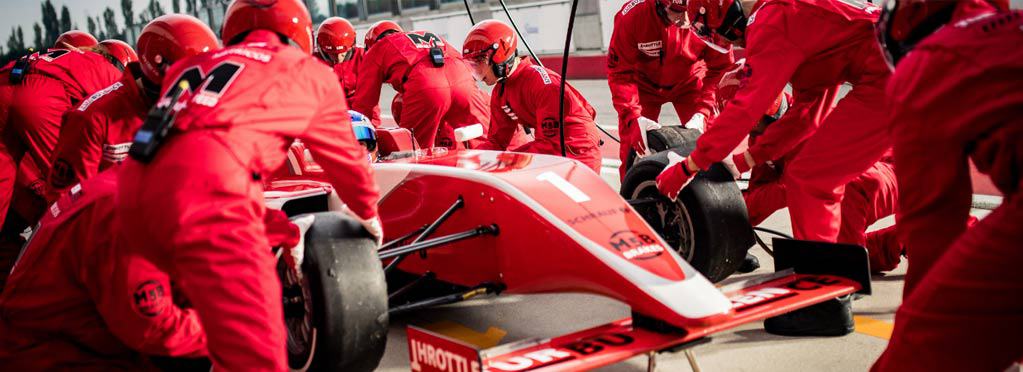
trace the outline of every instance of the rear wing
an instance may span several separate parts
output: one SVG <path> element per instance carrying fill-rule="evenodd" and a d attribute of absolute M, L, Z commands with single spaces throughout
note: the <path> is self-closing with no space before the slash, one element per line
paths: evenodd
<path fill-rule="evenodd" d="M 868 294 L 870 290 L 866 251 L 860 246 L 775 239 L 776 273 L 733 284 L 720 289 L 731 300 L 733 313 L 710 325 L 681 328 L 666 326 L 649 326 L 649 318 L 625 318 L 610 323 L 554 338 L 526 340 L 482 350 L 453 339 L 413 326 L 408 327 L 409 354 L 412 370 L 417 372 L 544 371 L 568 371 L 587 370 L 619 362 L 638 355 L 669 351 L 680 351 L 710 340 L 707 336 L 747 323 L 779 315 L 838 297 L 858 292 Z"/>

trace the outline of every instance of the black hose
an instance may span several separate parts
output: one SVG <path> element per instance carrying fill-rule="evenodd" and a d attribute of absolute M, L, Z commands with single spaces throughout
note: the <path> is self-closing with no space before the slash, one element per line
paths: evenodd
<path fill-rule="evenodd" d="M 788 239 L 795 239 L 794 237 L 784 233 L 774 230 L 766 228 L 760 227 L 753 227 L 753 230 L 762 232 L 774 235 Z"/>
<path fill-rule="evenodd" d="M 499 0 L 499 2 L 510 23 L 512 27 L 516 32 L 523 45 L 525 46 L 528 52 L 534 61 L 536 63 L 542 67 L 544 67 L 542 63 L 535 54 L 518 28 L 514 20 L 511 16 L 506 5 L 504 0 Z"/>
<path fill-rule="evenodd" d="M 620 140 L 612 135 L 607 131 L 600 126 L 598 124 L 596 128 L 602 132 L 613 141 L 617 143 L 620 143 Z"/>
<path fill-rule="evenodd" d="M 754 232 L 754 238 L 757 244 L 766 252 L 772 257 L 774 257 L 774 253 L 772 249 L 764 242 L 756 232 Z"/>
<path fill-rule="evenodd" d="M 466 11 L 471 23 L 471 26 L 476 24 L 470 8 L 469 0 L 463 0 L 464 3 L 466 8 Z"/>
<path fill-rule="evenodd" d="M 559 116 L 559 120 L 560 128 L 559 128 L 561 152 L 563 157 L 567 157 L 564 133 L 565 129 L 565 97 L 567 81 L 567 72 L 569 52 L 577 9 L 578 4 L 578 0 L 573 0 L 568 27 L 566 35 L 561 70 L 561 74 Z"/>

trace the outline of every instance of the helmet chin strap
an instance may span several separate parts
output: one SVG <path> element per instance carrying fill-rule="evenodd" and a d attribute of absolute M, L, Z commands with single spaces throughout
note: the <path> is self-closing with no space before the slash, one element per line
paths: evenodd
<path fill-rule="evenodd" d="M 497 81 L 501 81 L 507 78 L 513 70 L 516 63 L 517 57 L 518 57 L 516 52 L 507 60 L 501 63 L 492 63 L 491 67 L 492 71 L 497 79 Z"/>
<path fill-rule="evenodd" d="M 735 0 L 726 12 L 722 24 L 716 31 L 718 34 L 731 41 L 742 40 L 745 36 L 745 32 L 747 24 L 747 17 L 744 11 L 741 0 Z"/>

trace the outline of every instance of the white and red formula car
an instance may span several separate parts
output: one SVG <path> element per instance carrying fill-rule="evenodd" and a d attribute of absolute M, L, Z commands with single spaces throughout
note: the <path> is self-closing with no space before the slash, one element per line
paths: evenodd
<path fill-rule="evenodd" d="M 694 259 L 693 247 L 706 246 L 704 262 L 727 268 L 703 267 L 719 280 L 731 273 L 748 248 L 749 226 L 730 235 L 713 229 L 729 225 L 728 218 L 745 218 L 744 206 L 738 216 L 715 216 L 713 192 L 691 191 L 676 204 L 658 196 L 649 169 L 663 168 L 663 153 L 639 161 L 623 185 L 624 198 L 590 170 L 573 160 L 552 156 L 490 151 L 417 151 L 409 133 L 401 128 L 378 131 L 381 160 L 373 165 L 381 192 L 380 211 L 387 237 L 378 249 L 357 224 L 334 213 L 312 213 L 338 209 L 337 199 L 299 143 L 293 149 L 288 171 L 267 184 L 267 205 L 284 210 L 305 230 L 300 273 L 280 265 L 289 335 L 289 361 L 293 369 L 370 370 L 377 365 L 383 353 L 389 316 L 491 294 L 582 292 L 607 296 L 631 306 L 633 317 L 556 338 L 523 341 L 481 350 L 413 326 L 408 328 L 410 363 L 414 371 L 466 371 L 583 370 L 618 362 L 636 355 L 686 349 L 723 330 L 855 292 L 870 292 L 866 253 L 862 247 L 844 246 L 815 247 L 811 242 L 775 241 L 776 274 L 720 289 L 683 258 Z M 700 176 L 696 184 L 725 184 L 734 189 L 734 181 L 715 181 L 715 171 Z M 688 215 L 681 224 L 664 222 L 674 212 Z M 731 248 L 714 251 L 715 245 L 747 245 L 740 251 Z M 727 198 L 740 198 L 737 190 Z"/>

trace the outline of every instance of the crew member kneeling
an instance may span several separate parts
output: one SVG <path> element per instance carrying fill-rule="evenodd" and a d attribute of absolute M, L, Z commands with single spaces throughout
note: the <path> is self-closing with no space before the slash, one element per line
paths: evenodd
<path fill-rule="evenodd" d="M 144 355 L 158 355 L 180 357 L 201 357 L 206 355 L 206 337 L 195 310 L 179 308 L 173 297 L 168 275 L 138 253 L 140 244 L 130 245 L 108 229 L 119 216 L 115 211 L 118 175 L 114 172 L 106 172 L 76 187 L 49 208 L 22 253 L 0 298 L 0 364 L 11 370 L 42 370 L 79 369 L 85 366 L 99 370 L 139 370 L 152 367 Z"/>

